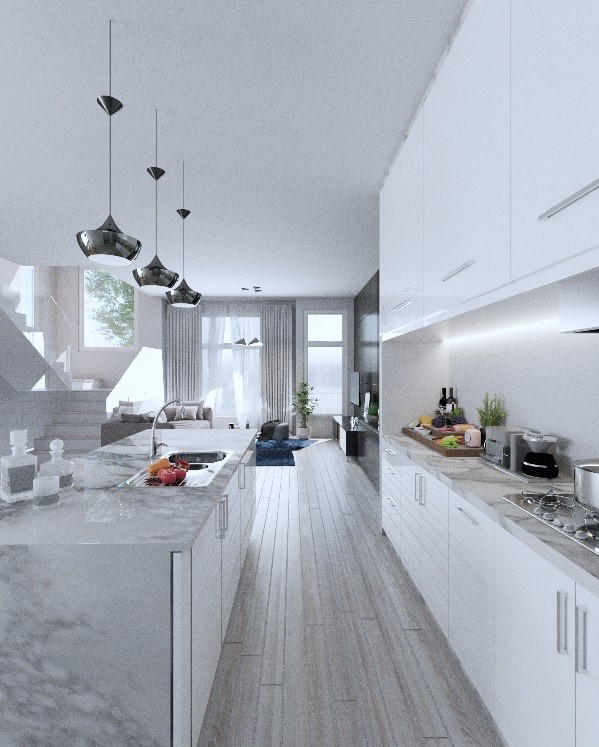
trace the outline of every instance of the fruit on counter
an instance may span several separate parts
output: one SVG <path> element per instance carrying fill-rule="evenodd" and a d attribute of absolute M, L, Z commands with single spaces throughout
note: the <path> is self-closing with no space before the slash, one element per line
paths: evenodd
<path fill-rule="evenodd" d="M 460 446 L 460 442 L 456 436 L 448 436 L 441 439 L 439 443 L 443 446 L 447 448 L 457 448 Z"/>
<path fill-rule="evenodd" d="M 437 415 L 432 419 L 432 423 L 433 427 L 437 428 L 441 428 L 445 426 L 445 416 L 443 415 Z"/>
<path fill-rule="evenodd" d="M 163 469 L 165 468 L 159 470 L 158 477 L 162 483 L 162 484 L 167 485 L 177 482 L 177 476 L 175 470 L 171 469 Z"/>
<path fill-rule="evenodd" d="M 409 428 L 415 428 L 420 425 L 420 421 L 417 419 L 414 420 L 410 421 L 408 425 Z"/>
<path fill-rule="evenodd" d="M 181 481 L 185 479 L 187 474 L 187 469 L 186 469 L 178 464 L 173 468 L 174 472 L 178 481 Z"/>
<path fill-rule="evenodd" d="M 161 457 L 156 461 L 152 463 L 148 466 L 147 471 L 150 476 L 156 476 L 161 469 L 168 469 L 171 465 L 171 464 L 167 457 Z"/>
<path fill-rule="evenodd" d="M 421 425 L 424 426 L 429 426 L 432 424 L 432 420 L 433 420 L 432 416 L 425 415 L 421 415 L 419 419 Z"/>

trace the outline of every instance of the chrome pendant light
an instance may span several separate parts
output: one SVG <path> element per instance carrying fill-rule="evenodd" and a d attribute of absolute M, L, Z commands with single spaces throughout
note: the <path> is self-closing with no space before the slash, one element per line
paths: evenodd
<path fill-rule="evenodd" d="M 174 287 L 178 280 L 178 274 L 166 268 L 158 258 L 158 180 L 166 173 L 163 169 L 157 166 L 158 156 L 158 109 L 156 109 L 156 128 L 155 147 L 156 165 L 146 170 L 155 181 L 155 243 L 156 253 L 149 265 L 133 271 L 134 278 L 142 291 L 150 295 L 161 296 L 170 288 Z"/>
<path fill-rule="evenodd" d="M 140 241 L 121 232 L 111 214 L 112 178 L 112 116 L 122 109 L 122 103 L 111 95 L 112 72 L 111 68 L 112 56 L 112 19 L 109 23 L 109 95 L 102 95 L 97 98 L 97 102 L 109 116 L 109 215 L 103 224 L 98 228 L 79 232 L 76 236 L 79 246 L 87 258 L 99 264 L 117 266 L 127 265 L 137 257 L 142 246 Z"/>
<path fill-rule="evenodd" d="M 167 292 L 167 300 L 173 307 L 188 308 L 192 308 L 198 305 L 202 295 L 189 287 L 185 280 L 185 220 L 191 212 L 184 207 L 185 199 L 185 167 L 183 161 L 183 207 L 177 210 L 177 212 L 183 220 L 182 229 L 182 275 L 183 279 L 179 285 L 175 290 Z"/>

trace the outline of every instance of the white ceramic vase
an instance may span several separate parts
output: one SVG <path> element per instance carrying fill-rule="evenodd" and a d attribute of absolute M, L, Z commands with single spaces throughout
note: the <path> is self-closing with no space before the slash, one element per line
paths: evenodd
<path fill-rule="evenodd" d="M 304 427 L 306 428 L 298 427 L 296 428 L 298 438 L 303 439 L 309 439 L 310 437 L 310 427 Z"/>

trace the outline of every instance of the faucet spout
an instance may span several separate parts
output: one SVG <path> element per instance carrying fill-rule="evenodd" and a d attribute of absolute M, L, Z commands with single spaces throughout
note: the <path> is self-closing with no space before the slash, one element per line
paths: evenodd
<path fill-rule="evenodd" d="M 184 402 L 179 397 L 166 403 L 159 409 L 154 418 L 151 431 L 151 444 L 150 459 L 154 459 L 157 455 L 158 445 L 156 442 L 156 428 L 158 421 L 158 419 L 163 412 L 169 405 L 178 404 L 181 406 L 181 410 L 182 418 L 185 418 L 186 411 Z"/>

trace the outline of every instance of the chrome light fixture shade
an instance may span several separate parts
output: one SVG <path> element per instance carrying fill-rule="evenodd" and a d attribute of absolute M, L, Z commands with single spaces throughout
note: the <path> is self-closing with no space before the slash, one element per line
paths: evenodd
<path fill-rule="evenodd" d="M 182 308 L 191 308 L 197 306 L 201 298 L 201 293 L 197 292 L 190 288 L 184 279 L 183 279 L 176 289 L 167 292 L 166 297 L 171 306 Z"/>
<path fill-rule="evenodd" d="M 179 275 L 175 272 L 168 269 L 162 264 L 156 254 L 149 265 L 133 271 L 134 278 L 142 291 L 150 295 L 161 296 L 169 289 L 174 287 L 179 279 Z"/>
<path fill-rule="evenodd" d="M 111 266 L 123 266 L 128 264 L 138 256 L 142 246 L 139 240 L 124 233 L 119 229 L 111 215 L 112 203 L 112 116 L 122 109 L 123 103 L 111 95 L 112 32 L 112 19 L 109 23 L 109 94 L 99 96 L 96 101 L 109 117 L 109 215 L 105 222 L 99 228 L 78 232 L 76 236 L 79 246 L 87 258 L 96 263 Z"/>
<path fill-rule="evenodd" d="M 79 245 L 87 258 L 97 263 L 112 266 L 126 266 L 137 257 L 141 248 L 141 242 L 136 239 L 121 232 L 110 214 L 103 225 L 96 229 L 80 231 L 76 236 Z"/>

